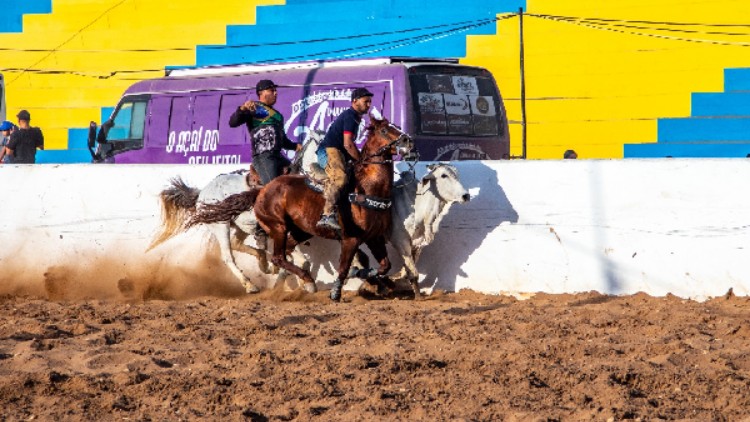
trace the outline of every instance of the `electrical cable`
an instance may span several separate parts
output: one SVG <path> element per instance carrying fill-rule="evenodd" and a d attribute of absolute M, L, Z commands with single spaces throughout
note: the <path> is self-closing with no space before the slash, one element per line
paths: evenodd
<path fill-rule="evenodd" d="M 356 57 L 432 41 L 468 31 L 468 30 L 518 16 L 515 14 L 509 14 L 504 16 L 480 20 L 470 21 L 457 27 L 431 33 L 418 35 L 385 42 L 367 44 L 339 49 L 294 56 L 279 57 L 256 62 L 253 64 L 270 64 L 282 62 L 290 62 L 318 56 L 331 56 L 327 59 L 347 58 Z M 41 74 L 65 74 L 102 79 L 109 79 L 117 75 L 126 74 L 156 72 L 163 72 L 163 69 L 117 70 L 110 71 L 104 74 L 95 74 L 74 70 L 48 69 L 31 69 L 5 68 L 0 70 L 7 72 L 25 72 Z M 455 24 L 434 26 L 431 28 L 440 28 L 457 25 Z M 239 65 L 248 63 L 237 63 L 233 64 L 223 64 L 220 66 L 228 66 Z M 381 33 L 386 34 L 400 33 L 408 31 L 396 31 Z"/>
<path fill-rule="evenodd" d="M 199 48 L 213 50 L 283 46 L 288 45 L 311 44 L 325 42 L 382 36 L 421 31 L 425 31 L 453 26 L 459 26 L 472 25 L 478 23 L 487 23 L 487 19 L 466 21 L 415 28 L 411 28 L 402 30 L 352 35 L 304 40 L 271 42 L 267 43 L 236 44 L 228 45 L 201 45 Z M 125 53 L 158 52 L 190 51 L 194 51 L 196 47 L 175 47 L 155 49 L 108 49 L 104 50 L 100 49 L 93 50 L 89 49 L 73 49 L 69 50 L 49 49 L 23 49 L 7 47 L 0 47 L 0 51 L 37 53 L 41 52 L 74 53 Z"/>
<path fill-rule="evenodd" d="M 750 42 L 725 41 L 695 38 L 689 38 L 672 36 L 666 35 L 624 30 L 611 27 L 613 25 L 603 24 L 587 21 L 586 18 L 563 17 L 550 15 L 529 14 L 528 16 L 537 18 L 566 23 L 578 26 L 599 30 L 607 31 L 624 34 L 642 36 L 668 40 L 728 46 L 750 47 Z M 648 28 L 654 30 L 658 28 Z"/>

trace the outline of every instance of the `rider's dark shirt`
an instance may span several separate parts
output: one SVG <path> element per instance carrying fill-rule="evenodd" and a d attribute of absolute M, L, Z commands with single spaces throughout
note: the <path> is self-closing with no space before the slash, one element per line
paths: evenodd
<path fill-rule="evenodd" d="M 349 108 L 339 115 L 329 128 L 324 139 L 318 147 L 318 152 L 327 148 L 337 148 L 343 153 L 347 160 L 351 160 L 352 158 L 344 147 L 344 133 L 347 132 L 351 133 L 354 140 L 358 137 L 360 123 L 362 118 L 360 114 L 356 112 L 353 108 Z"/>
<path fill-rule="evenodd" d="M 284 119 L 282 115 L 270 106 L 260 102 L 256 102 L 257 111 L 255 113 L 248 110 L 243 110 L 239 107 L 230 117 L 229 124 L 230 127 L 237 127 L 243 124 L 247 126 L 252 142 L 252 154 L 254 157 L 266 152 L 271 151 L 273 155 L 279 156 L 281 149 L 293 150 L 296 149 L 297 144 L 290 140 L 287 136 L 284 129 Z"/>

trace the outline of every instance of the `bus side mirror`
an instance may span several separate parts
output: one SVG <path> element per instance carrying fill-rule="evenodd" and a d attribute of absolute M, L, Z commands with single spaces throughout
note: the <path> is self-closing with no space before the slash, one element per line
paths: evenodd
<path fill-rule="evenodd" d="M 93 121 L 91 121 L 89 125 L 88 138 L 88 146 L 89 150 L 93 152 L 93 147 L 94 149 L 96 139 L 97 123 Z"/>
<path fill-rule="evenodd" d="M 108 119 L 107 121 L 103 122 L 98 134 L 97 139 L 96 139 L 98 143 L 102 144 L 107 142 L 106 139 L 107 134 L 110 128 L 114 126 L 114 123 L 112 119 Z"/>
<path fill-rule="evenodd" d="M 88 138 L 87 146 L 92 157 L 92 162 L 96 163 L 97 162 L 101 162 L 101 158 L 98 154 L 95 149 L 95 144 L 97 132 L 97 125 L 95 121 L 91 121 L 89 125 Z"/>

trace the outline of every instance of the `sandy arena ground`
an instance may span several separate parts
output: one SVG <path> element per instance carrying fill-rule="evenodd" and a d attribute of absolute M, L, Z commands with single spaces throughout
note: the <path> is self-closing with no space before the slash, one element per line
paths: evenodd
<path fill-rule="evenodd" d="M 59 270 L 48 271 L 43 291 L 0 288 L 0 410 L 3 420 L 249 420 L 253 421 L 356 420 L 562 421 L 651 420 L 736 421 L 750 418 L 750 298 L 729 295 L 700 303 L 675 297 L 656 298 L 642 294 L 614 297 L 593 293 L 570 295 L 537 295 L 526 301 L 465 291 L 452 294 L 436 293 L 421 301 L 383 298 L 346 291 L 343 303 L 329 303 L 326 290 L 313 295 L 274 289 L 249 297 L 233 284 L 187 296 L 184 290 L 120 280 L 120 297 L 88 287 Z"/>

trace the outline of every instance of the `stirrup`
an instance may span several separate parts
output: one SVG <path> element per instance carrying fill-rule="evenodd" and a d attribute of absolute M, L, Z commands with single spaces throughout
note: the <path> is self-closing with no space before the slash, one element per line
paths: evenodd
<path fill-rule="evenodd" d="M 319 228 L 325 228 L 330 229 L 335 231 L 339 231 L 342 229 L 338 223 L 337 218 L 335 213 L 327 215 L 322 215 L 321 218 L 316 225 Z"/>

